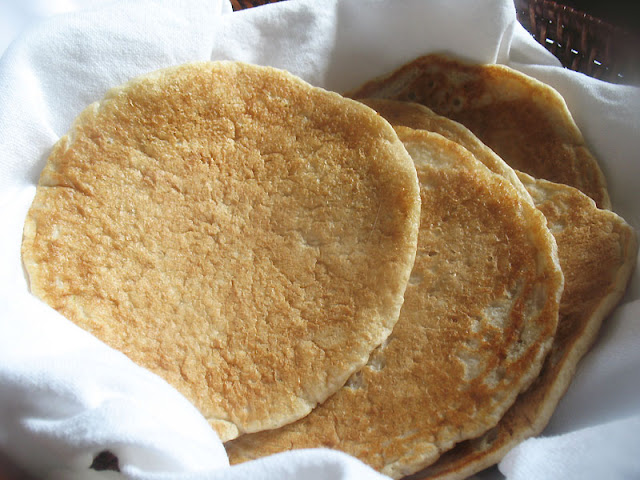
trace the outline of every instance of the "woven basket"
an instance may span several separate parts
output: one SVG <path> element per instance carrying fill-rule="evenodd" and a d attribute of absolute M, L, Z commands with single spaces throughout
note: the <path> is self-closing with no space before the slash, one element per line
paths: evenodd
<path fill-rule="evenodd" d="M 635 85 L 640 85 L 640 49 L 634 47 L 640 47 L 640 36 L 632 33 L 577 10 L 549 0 L 514 0 L 518 20 L 533 36 L 540 43 L 558 58 L 565 67 L 608 82 Z M 231 0 L 234 10 L 238 10 L 275 2 L 283 0 Z"/>
<path fill-rule="evenodd" d="M 234 10 L 240 10 L 253 7 L 271 3 L 275 3 L 283 0 L 230 0 Z"/>
<path fill-rule="evenodd" d="M 534 38 L 558 58 L 565 67 L 613 83 L 640 85 L 640 55 L 638 51 L 640 40 L 638 35 L 571 8 L 549 0 L 515 0 L 518 19 Z"/>

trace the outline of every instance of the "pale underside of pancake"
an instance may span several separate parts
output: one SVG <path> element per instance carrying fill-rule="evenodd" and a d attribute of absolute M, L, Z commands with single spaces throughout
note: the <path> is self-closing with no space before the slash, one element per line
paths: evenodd
<path fill-rule="evenodd" d="M 565 278 L 565 288 L 561 299 L 558 329 L 549 355 L 545 362 L 540 375 L 526 392 L 521 394 L 496 427 L 478 438 L 461 443 L 445 454 L 430 468 L 417 474 L 414 478 L 462 479 L 500 461 L 507 452 L 524 439 L 539 434 L 547 424 L 558 402 L 570 383 L 578 363 L 595 339 L 603 320 L 613 309 L 623 294 L 635 264 L 638 247 L 635 231 L 621 218 L 612 212 L 598 209 L 593 201 L 575 189 L 521 174 L 521 179 L 530 192 L 536 204 L 546 217 L 557 242 L 560 262 Z"/>
<path fill-rule="evenodd" d="M 573 186 L 594 199 L 600 208 L 611 208 L 604 176 L 596 160 L 590 152 L 561 95 L 553 88 L 535 79 L 503 65 L 486 65 L 468 64 L 440 55 L 427 55 L 416 59 L 384 77 L 370 81 L 347 95 L 353 98 L 386 98 L 420 103 L 440 114 L 462 123 L 498 154 L 510 166 L 535 177 Z"/>
<path fill-rule="evenodd" d="M 612 212 L 598 209 L 591 199 L 574 188 L 534 178 L 521 172 L 516 172 L 521 183 L 546 218 L 557 242 L 561 268 L 565 278 L 565 287 L 561 299 L 559 324 L 550 355 L 546 360 L 540 376 L 528 391 L 519 396 L 514 405 L 496 427 L 479 438 L 464 442 L 445 454 L 433 465 L 423 472 L 416 474 L 415 478 L 464 478 L 498 462 L 508 450 L 526 438 L 540 433 L 547 423 L 557 403 L 569 384 L 578 362 L 595 338 L 603 319 L 615 306 L 623 294 L 634 264 L 637 248 L 635 231 L 621 218 Z M 436 114 L 426 107 L 410 102 L 371 99 L 362 101 L 376 110 L 394 126 L 406 126 L 435 131 L 467 148 L 486 165 L 497 164 L 496 154 L 481 143 L 470 130 L 452 120 Z"/>
<path fill-rule="evenodd" d="M 435 133 L 399 129 L 399 135 L 416 164 L 422 195 L 421 223 L 416 260 L 409 282 L 400 318 L 387 342 L 373 353 L 367 365 L 350 379 L 347 385 L 299 421 L 279 429 L 242 436 L 226 445 L 232 464 L 294 448 L 325 447 L 339 449 L 357 457 L 395 479 L 414 472 L 434 462 L 442 453 L 464 438 L 472 438 L 494 426 L 519 393 L 533 381 L 550 346 L 555 330 L 563 281 L 553 241 L 542 216 L 531 203 L 524 202 L 512 186 L 472 157 L 469 151 Z"/>
<path fill-rule="evenodd" d="M 419 186 L 413 163 L 391 126 L 365 105 L 311 86 L 284 71 L 230 62 L 203 62 L 158 71 L 111 90 L 103 100 L 88 107 L 55 146 L 44 169 L 25 224 L 22 253 L 32 292 L 94 335 L 162 377 L 192 401 L 225 440 L 246 432 L 277 427 L 304 415 L 344 384 L 351 374 L 365 364 L 372 350 L 386 339 L 397 319 L 415 256 L 420 208 Z"/>

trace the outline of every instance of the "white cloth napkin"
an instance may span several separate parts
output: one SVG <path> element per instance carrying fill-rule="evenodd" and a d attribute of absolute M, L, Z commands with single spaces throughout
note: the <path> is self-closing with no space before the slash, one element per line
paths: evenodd
<path fill-rule="evenodd" d="M 49 6 L 42 16 L 58 11 L 73 11 L 35 23 L 10 45 L 0 60 L 0 346 L 0 462 L 9 461 L 37 477 L 64 478 L 197 479 L 378 479 L 383 477 L 349 456 L 323 449 L 290 452 L 230 468 L 221 443 L 198 412 L 170 386 L 79 329 L 29 294 L 19 258 L 22 224 L 49 150 L 84 106 L 102 97 L 108 88 L 147 71 L 192 60 L 233 59 L 285 68 L 314 84 L 339 91 L 352 88 L 426 52 L 448 52 L 474 61 L 506 63 L 556 86 L 563 95 L 608 177 L 614 208 L 638 229 L 640 225 L 640 195 L 636 187 L 640 174 L 640 90 L 606 84 L 566 70 L 517 23 L 512 0 L 295 0 L 233 13 L 226 0 L 158 0 L 67 2 L 59 0 L 60 10 Z M 640 276 L 636 273 L 625 301 L 607 321 L 597 345 L 581 364 L 574 382 L 545 433 L 556 436 L 524 442 L 501 463 L 501 470 L 510 478 L 617 478 L 640 474 L 640 349 Z M 105 449 L 117 454 L 122 474 L 89 471 L 93 457 Z M 609 447 L 602 455 L 593 455 L 604 443 Z M 553 459 L 545 469 L 543 459 Z M 579 441 L 588 447 L 573 448 Z"/>

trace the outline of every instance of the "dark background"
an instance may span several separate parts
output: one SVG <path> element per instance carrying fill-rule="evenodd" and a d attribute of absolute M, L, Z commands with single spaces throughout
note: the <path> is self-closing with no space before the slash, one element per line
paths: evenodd
<path fill-rule="evenodd" d="M 557 0 L 557 3 L 571 7 L 613 24 L 640 34 L 640 0 Z"/>

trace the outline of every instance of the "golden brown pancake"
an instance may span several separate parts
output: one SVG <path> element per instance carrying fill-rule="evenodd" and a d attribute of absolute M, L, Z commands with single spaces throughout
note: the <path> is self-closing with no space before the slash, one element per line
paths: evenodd
<path fill-rule="evenodd" d="M 539 434 L 547 424 L 558 402 L 568 387 L 578 363 L 595 339 L 604 318 L 611 312 L 622 296 L 636 261 L 638 247 L 635 231 L 615 213 L 597 208 L 593 201 L 575 189 L 521 174 L 522 180 L 531 193 L 536 204 L 546 217 L 557 242 L 560 261 L 565 277 L 565 286 L 561 301 L 558 328 L 550 354 L 544 364 L 541 374 L 527 391 L 521 394 L 496 427 L 478 438 L 461 443 L 445 454 L 433 466 L 418 474 L 414 478 L 462 479 L 500 461 L 509 450 L 527 438 Z"/>
<path fill-rule="evenodd" d="M 281 70 L 229 62 L 203 62 L 157 71 L 109 91 L 104 99 L 88 107 L 55 146 L 45 166 L 25 226 L 22 253 L 32 292 L 83 328 L 162 377 L 190 399 L 226 441 L 242 433 L 280 426 L 303 416 L 344 384 L 350 375 L 365 364 L 372 350 L 387 338 L 397 320 L 416 249 L 420 202 L 415 166 L 391 126 L 371 109 L 337 94 L 318 89 Z"/>
<path fill-rule="evenodd" d="M 358 100 L 372 108 L 385 118 L 394 127 L 401 126 L 438 133 L 450 140 L 457 142 L 472 152 L 476 159 L 480 161 L 493 172 L 499 174 L 511 183 L 522 196 L 532 202 L 528 192 L 519 179 L 515 171 L 468 129 L 459 123 L 437 114 L 423 105 L 413 102 L 374 98 L 363 98 Z"/>
<path fill-rule="evenodd" d="M 476 439 L 465 441 L 443 455 L 434 465 L 417 474 L 413 478 L 463 479 L 500 461 L 507 452 L 524 439 L 539 434 L 547 424 L 558 402 L 570 383 L 578 362 L 594 340 L 604 317 L 613 310 L 623 293 L 634 265 L 638 247 L 635 232 L 625 221 L 613 212 L 598 209 L 591 199 L 574 188 L 531 177 L 521 172 L 516 172 L 520 181 L 547 219 L 549 226 L 557 241 L 560 263 L 565 279 L 565 287 L 561 299 L 559 324 L 550 355 L 545 361 L 541 374 L 527 391 L 521 394 L 496 427 Z M 500 165 L 498 156 L 462 125 L 415 103 L 386 100 L 363 100 L 395 126 L 408 126 L 437 132 L 467 148 L 487 166 Z M 499 168 L 493 168 L 497 173 L 501 173 Z"/>
<path fill-rule="evenodd" d="M 562 281 L 553 239 L 539 210 L 521 198 L 514 187 L 473 158 L 469 151 L 438 134 L 399 128 L 399 134 L 416 165 L 421 186 L 422 206 L 418 251 L 398 323 L 386 343 L 374 352 L 365 368 L 352 376 L 347 385 L 299 421 L 277 429 L 243 436 L 226 444 L 232 464 L 293 448 L 328 447 L 345 451 L 386 474 L 398 479 L 432 463 L 445 451 L 464 438 L 472 438 L 494 426 L 519 393 L 533 381 L 550 346 L 556 326 Z"/>
<path fill-rule="evenodd" d="M 386 98 L 420 103 L 440 114 L 462 123 L 512 167 L 536 177 L 573 186 L 594 199 L 600 208 L 611 208 L 604 175 L 590 152 L 563 99 L 553 88 L 533 78 L 502 65 L 479 65 L 463 63 L 441 55 L 428 55 L 416 59 L 384 77 L 369 82 L 347 95 L 353 98 Z"/>

